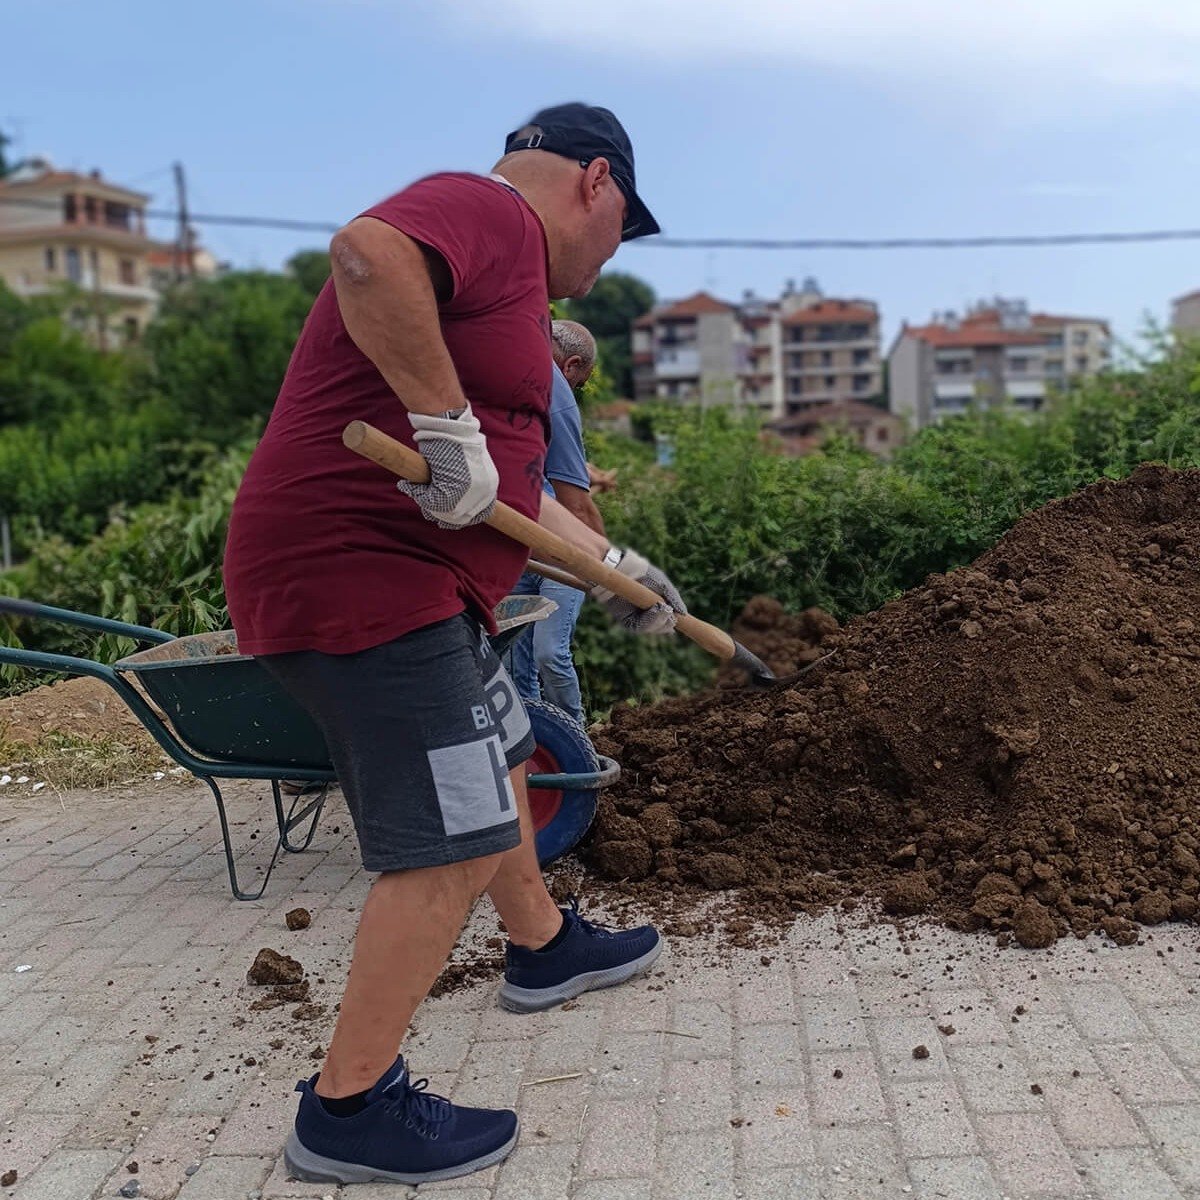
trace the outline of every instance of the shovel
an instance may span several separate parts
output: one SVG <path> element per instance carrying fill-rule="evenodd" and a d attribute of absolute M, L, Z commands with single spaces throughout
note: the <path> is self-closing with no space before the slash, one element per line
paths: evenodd
<path fill-rule="evenodd" d="M 576 579 L 604 587 L 642 609 L 662 603 L 662 598 L 650 589 L 597 560 L 498 501 L 485 523 L 527 547 L 541 558 L 547 558 L 567 569 Z M 420 454 L 376 428 L 362 421 L 353 421 L 343 431 L 343 442 L 348 448 L 400 477 L 416 483 L 426 482 L 429 477 L 428 465 Z M 677 614 L 674 628 L 716 658 L 742 668 L 755 685 L 768 685 L 777 678 L 754 654 L 723 631 L 689 614 Z"/>

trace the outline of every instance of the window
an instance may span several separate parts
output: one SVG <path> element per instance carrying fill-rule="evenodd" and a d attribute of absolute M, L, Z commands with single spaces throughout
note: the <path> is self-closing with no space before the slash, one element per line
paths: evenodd
<path fill-rule="evenodd" d="M 867 325 L 851 325 L 847 331 L 847 335 L 850 340 L 861 340 L 869 337 L 869 329 Z"/>
<path fill-rule="evenodd" d="M 832 351 L 822 351 L 821 353 L 820 366 L 831 366 L 833 360 Z"/>
<path fill-rule="evenodd" d="M 1060 333 L 1046 335 L 1045 343 L 1048 347 L 1059 348 L 1063 346 L 1063 335 Z"/>
<path fill-rule="evenodd" d="M 67 277 L 73 283 L 81 283 L 82 273 L 79 249 L 75 247 L 68 247 L 65 252 L 65 269 Z"/>
<path fill-rule="evenodd" d="M 1087 372 L 1089 365 L 1089 361 L 1086 355 L 1081 355 L 1075 357 L 1075 367 L 1077 372 Z"/>
<path fill-rule="evenodd" d="M 108 227 L 127 230 L 131 229 L 131 210 L 127 205 L 107 200 L 104 204 L 104 224 Z"/>
<path fill-rule="evenodd" d="M 97 281 L 99 274 L 99 256 L 97 250 L 91 249 L 89 252 L 89 261 L 93 277 L 93 281 Z"/>
<path fill-rule="evenodd" d="M 864 349 L 858 349 L 853 351 L 853 365 L 857 366 L 867 364 L 870 359 L 871 351 Z"/>
<path fill-rule="evenodd" d="M 793 377 L 789 379 L 789 393 L 792 395 L 797 395 L 801 394 L 803 387 L 802 381 L 799 378 Z"/>
<path fill-rule="evenodd" d="M 1019 374 L 1025 374 L 1029 369 L 1029 358 L 1022 356 L 1011 356 L 1008 361 L 1009 370 L 1014 373 Z"/>
<path fill-rule="evenodd" d="M 84 213 L 85 221 L 90 224 L 95 223 L 97 218 L 97 202 L 94 196 L 86 196 L 84 199 Z"/>
<path fill-rule="evenodd" d="M 56 258 L 57 260 L 56 252 L 54 247 L 46 247 L 44 253 L 44 258 L 45 270 L 50 273 L 56 272 L 57 267 Z"/>
<path fill-rule="evenodd" d="M 1076 347 L 1082 347 L 1088 345 L 1089 335 L 1087 329 L 1082 329 L 1073 331 L 1072 338 L 1072 344 Z"/>
<path fill-rule="evenodd" d="M 886 443 L 889 439 L 889 432 L 887 428 L 882 426 L 876 428 L 876 441 L 880 443 Z"/>
<path fill-rule="evenodd" d="M 122 258 L 119 263 L 119 278 L 121 283 L 128 285 L 136 285 L 137 281 L 136 264 L 133 259 Z"/>
<path fill-rule="evenodd" d="M 75 194 L 68 194 L 63 197 L 63 220 L 67 223 L 74 223 L 77 219 L 77 203 Z"/>
<path fill-rule="evenodd" d="M 853 378 L 852 387 L 854 392 L 859 393 L 864 393 L 869 390 L 871 382 L 871 376 L 868 374 L 856 374 Z"/>
<path fill-rule="evenodd" d="M 137 318 L 133 316 L 128 316 L 123 321 L 125 337 L 128 342 L 134 342 L 138 340 L 140 330 Z"/>
<path fill-rule="evenodd" d="M 824 385 L 827 390 L 832 390 L 836 385 L 836 377 L 832 375 L 826 375 L 824 378 Z"/>

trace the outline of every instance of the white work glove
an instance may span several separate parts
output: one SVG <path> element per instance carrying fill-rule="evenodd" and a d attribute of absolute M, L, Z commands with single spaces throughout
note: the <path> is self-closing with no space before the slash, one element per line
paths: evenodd
<path fill-rule="evenodd" d="M 625 550 L 614 569 L 635 580 L 661 596 L 665 601 L 644 610 L 600 585 L 591 589 L 590 595 L 605 607 L 613 619 L 629 631 L 642 634 L 666 634 L 674 631 L 676 614 L 687 614 L 687 608 L 682 598 L 667 576 L 635 551 Z"/>
<path fill-rule="evenodd" d="M 441 528 L 451 530 L 478 524 L 490 517 L 495 505 L 499 480 L 498 472 L 490 456 L 479 423 L 468 404 L 458 417 L 434 416 L 409 412 L 408 417 L 414 429 L 417 446 L 431 469 L 428 483 L 416 484 L 402 479 L 396 488 L 418 504 L 425 518 Z"/>

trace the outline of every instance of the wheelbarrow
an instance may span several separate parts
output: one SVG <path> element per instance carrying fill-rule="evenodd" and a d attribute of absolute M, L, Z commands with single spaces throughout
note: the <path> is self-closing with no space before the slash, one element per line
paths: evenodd
<path fill-rule="evenodd" d="M 330 785 L 337 782 L 323 736 L 306 711 L 287 695 L 255 658 L 238 653 L 235 632 L 227 630 L 180 637 L 152 628 L 17 599 L 0 597 L 0 614 L 57 622 L 150 645 L 110 665 L 81 657 L 0 646 L 0 663 L 44 671 L 97 678 L 113 688 L 169 758 L 208 786 L 216 803 L 231 891 L 237 900 L 256 900 L 263 895 L 280 851 L 300 853 L 311 845 Z M 582 727 L 556 707 L 539 701 L 526 704 L 537 745 L 527 775 L 539 860 L 545 865 L 574 848 L 595 817 L 600 790 L 620 776 L 617 762 L 597 755 Z M 279 838 L 257 891 L 245 890 L 239 880 L 221 782 L 233 779 L 263 780 L 270 783 Z M 509 596 L 494 610 L 499 632 L 490 639 L 498 655 L 555 607 L 542 597 Z M 280 784 L 285 780 L 311 785 L 285 810 Z"/>

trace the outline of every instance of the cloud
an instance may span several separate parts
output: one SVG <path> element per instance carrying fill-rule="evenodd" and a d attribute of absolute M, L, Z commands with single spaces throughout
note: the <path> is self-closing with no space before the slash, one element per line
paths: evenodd
<path fill-rule="evenodd" d="M 559 0 L 441 0 L 440 17 L 465 31 L 492 31 L 579 52 L 598 51 L 674 65 L 751 58 L 873 73 L 883 78 L 919 80 L 922 87 L 947 83 L 1010 93 L 1014 103 L 1022 103 L 1020 88 L 1039 82 L 1054 92 L 1073 86 L 1151 96 L 1191 91 L 1200 86 L 1200 4 L 1195 0 L 610 0 L 567 6 Z"/>

